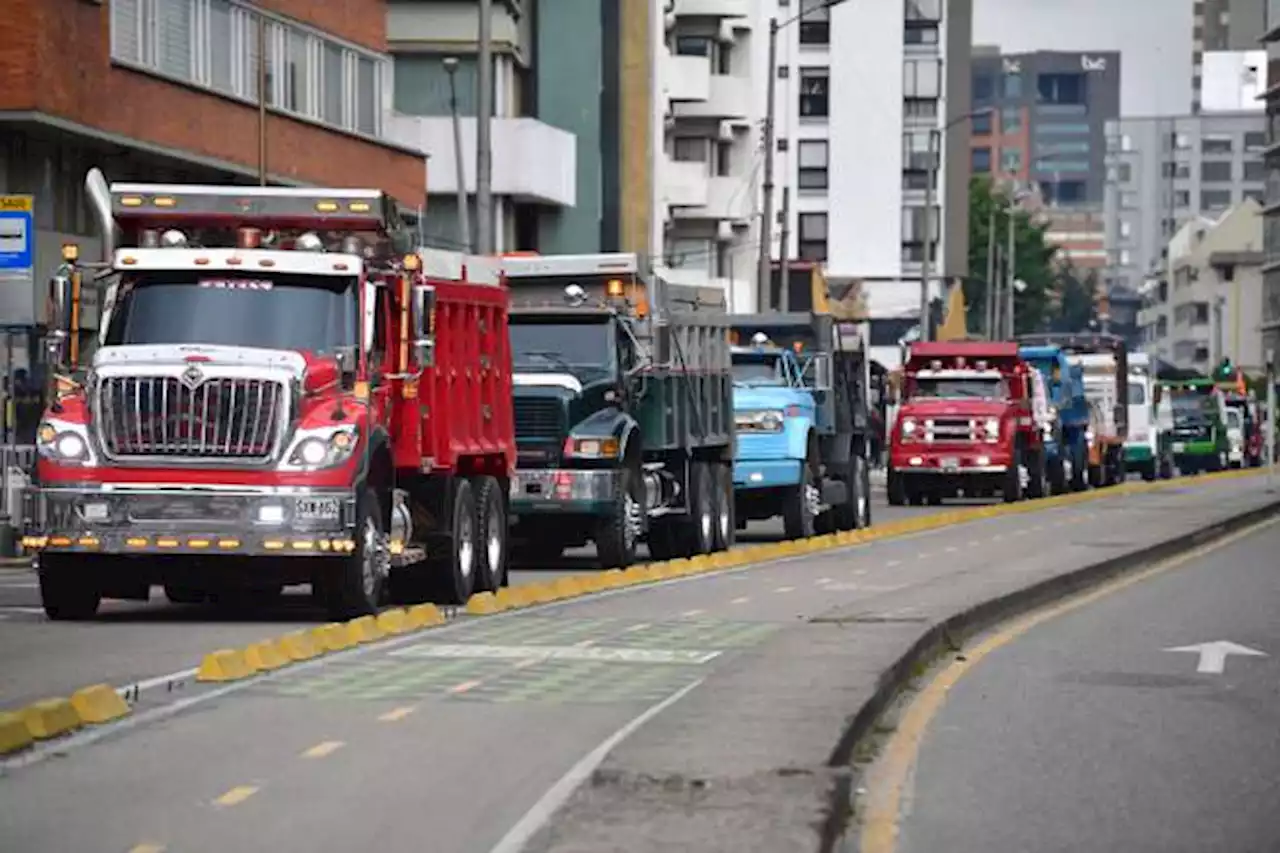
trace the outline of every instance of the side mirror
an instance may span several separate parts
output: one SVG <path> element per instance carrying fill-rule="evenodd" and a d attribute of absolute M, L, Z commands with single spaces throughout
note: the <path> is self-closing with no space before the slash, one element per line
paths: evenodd
<path fill-rule="evenodd" d="M 430 285 L 415 285 L 413 289 L 413 316 L 412 320 L 413 342 L 416 357 L 420 366 L 425 367 L 433 366 L 434 360 L 434 344 L 436 301 L 436 289 Z"/>
<path fill-rule="evenodd" d="M 46 345 L 51 366 L 64 367 L 65 345 L 68 335 L 68 329 L 70 317 L 69 302 L 72 283 L 68 267 L 63 267 L 49 280 L 46 308 L 46 324 L 47 332 Z"/>
<path fill-rule="evenodd" d="M 340 347 L 335 352 L 335 358 L 338 364 L 340 383 L 345 390 L 354 387 L 358 363 L 358 351 L 356 347 Z"/>

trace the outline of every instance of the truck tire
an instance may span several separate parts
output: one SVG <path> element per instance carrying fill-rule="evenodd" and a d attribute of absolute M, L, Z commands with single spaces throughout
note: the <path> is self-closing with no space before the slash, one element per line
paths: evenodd
<path fill-rule="evenodd" d="M 840 478 L 845 483 L 846 491 L 845 501 L 841 504 L 831 508 L 828 514 L 830 518 L 830 525 L 834 530 L 825 532 L 846 531 L 856 529 L 858 524 L 860 481 L 858 475 L 857 457 L 853 457 L 843 467 Z"/>
<path fill-rule="evenodd" d="M 209 592 L 201 588 L 176 584 L 165 584 L 163 588 L 168 601 L 174 604 L 185 605 L 195 605 L 207 603 L 212 599 Z"/>
<path fill-rule="evenodd" d="M 1103 465 L 1090 465 L 1088 468 L 1088 482 L 1089 486 L 1095 489 L 1100 488 L 1103 484 Z"/>
<path fill-rule="evenodd" d="M 643 505 L 637 494 L 637 476 L 631 468 L 623 468 L 620 474 L 619 487 L 619 498 L 611 508 L 609 515 L 600 521 L 594 537 L 599 560 L 603 568 L 625 568 L 635 562 L 643 515 Z"/>
<path fill-rule="evenodd" d="M 890 506 L 898 507 L 903 506 L 906 502 L 906 498 L 905 485 L 900 475 L 897 475 L 891 467 L 887 472 L 886 487 L 887 501 Z"/>
<path fill-rule="evenodd" d="M 717 522 L 716 490 L 717 485 L 712 466 L 704 462 L 691 462 L 690 467 L 690 488 L 688 504 L 689 517 L 685 533 L 686 541 L 681 556 L 689 557 L 711 553 L 715 546 L 715 533 Z"/>
<path fill-rule="evenodd" d="M 56 621 L 75 621 L 92 619 L 96 615 L 101 603 L 102 594 L 91 582 L 91 577 L 86 573 L 85 558 L 74 554 L 47 554 L 40 555 L 38 573 L 42 605 L 47 618 Z"/>
<path fill-rule="evenodd" d="M 856 524 L 858 529 L 870 528 L 872 524 L 872 512 L 870 470 L 867 460 L 860 455 L 856 459 L 857 470 L 856 481 L 859 487 L 858 499 L 855 503 L 857 510 Z"/>
<path fill-rule="evenodd" d="M 683 536 L 682 526 L 678 525 L 673 517 L 662 517 L 651 520 L 646 539 L 648 547 L 650 560 L 655 561 L 663 561 L 682 556 Z"/>
<path fill-rule="evenodd" d="M 1048 490 L 1051 495 L 1059 495 L 1064 493 L 1067 489 L 1065 469 L 1060 449 L 1058 457 L 1048 461 L 1046 467 L 1046 475 Z"/>
<path fill-rule="evenodd" d="M 443 557 L 433 561 L 432 571 L 437 600 L 445 604 L 465 604 L 475 590 L 476 577 L 477 549 L 475 497 L 469 480 L 459 477 L 453 480 L 452 506 L 448 554 Z"/>
<path fill-rule="evenodd" d="M 355 549 L 347 556 L 323 558 L 320 580 L 322 595 L 329 618 L 337 621 L 376 613 L 387 593 L 390 570 L 390 554 L 381 503 L 376 492 L 367 487 L 357 504 L 357 523 L 354 531 Z"/>
<path fill-rule="evenodd" d="M 476 590 L 494 592 L 507 584 L 508 540 L 508 527 L 506 507 L 499 481 L 490 475 L 472 478 L 472 489 L 476 496 L 475 503 L 476 512 L 475 525 L 477 543 Z"/>
<path fill-rule="evenodd" d="M 735 502 L 733 486 L 733 475 L 731 465 L 720 464 L 713 466 L 716 501 L 717 522 L 715 534 L 715 551 L 723 551 L 731 549 L 735 545 L 737 526 L 735 515 Z"/>
<path fill-rule="evenodd" d="M 1029 452 L 1028 464 L 1028 477 L 1027 496 L 1031 499 L 1038 499 L 1046 496 L 1046 471 L 1045 454 L 1043 450 Z"/>
<path fill-rule="evenodd" d="M 1086 452 L 1077 454 L 1071 473 L 1070 484 L 1070 491 L 1075 492 L 1084 492 L 1088 487 L 1087 475 L 1088 473 L 1087 450 Z"/>
<path fill-rule="evenodd" d="M 1159 478 L 1165 480 L 1174 478 L 1174 466 L 1172 458 L 1168 454 L 1160 457 L 1158 465 L 1158 474 Z"/>
<path fill-rule="evenodd" d="M 816 514 L 811 496 L 814 487 L 812 468 L 808 459 L 802 464 L 800 482 L 796 485 L 785 490 L 783 501 L 784 534 L 786 539 L 793 540 L 812 537 L 815 533 Z"/>
<path fill-rule="evenodd" d="M 1005 475 L 1002 490 L 1002 498 L 1005 503 L 1013 503 L 1019 501 L 1023 498 L 1021 477 L 1022 452 L 1015 449 L 1011 459 L 1010 465 Z"/>
<path fill-rule="evenodd" d="M 1157 477 L 1157 461 L 1154 459 L 1143 463 L 1140 475 L 1142 480 L 1148 482 L 1154 481 Z"/>

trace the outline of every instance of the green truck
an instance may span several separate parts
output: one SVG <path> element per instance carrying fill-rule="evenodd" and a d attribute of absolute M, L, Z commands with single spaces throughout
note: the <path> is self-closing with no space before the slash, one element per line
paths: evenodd
<path fill-rule="evenodd" d="M 505 257 L 503 267 L 510 290 L 514 412 L 518 457 L 511 489 L 513 554 L 542 564 L 555 563 L 567 549 L 593 543 L 604 567 L 626 566 L 636 561 L 638 544 L 645 541 L 652 560 L 702 555 L 732 547 L 735 534 L 732 470 L 734 439 L 731 366 L 725 296 L 721 289 L 674 285 L 648 273 L 641 256 L 614 254 Z"/>
<path fill-rule="evenodd" d="M 1224 397 L 1211 378 L 1167 380 L 1161 383 L 1161 419 L 1168 427 L 1173 461 L 1181 475 L 1220 471 L 1227 468 L 1230 448 Z"/>

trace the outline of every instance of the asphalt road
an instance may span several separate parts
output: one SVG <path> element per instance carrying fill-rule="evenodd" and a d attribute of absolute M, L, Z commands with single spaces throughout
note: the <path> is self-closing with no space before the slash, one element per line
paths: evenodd
<path fill-rule="evenodd" d="M 1261 853 L 1278 849 L 1276 803 L 1280 790 L 1280 591 L 1280 526 L 1274 526 L 1044 623 L 980 660 L 954 687 L 924 739 L 908 793 L 900 853 L 1044 853 L 1222 851 Z M 1231 654 L 1220 672 L 1198 672 L 1200 654 L 1168 650 L 1220 641 L 1235 643 L 1268 655 Z"/>
<path fill-rule="evenodd" d="M 236 647 L 322 622 L 325 614 L 313 606 L 305 586 L 290 590 L 278 604 L 253 609 L 226 610 L 211 606 L 172 605 L 159 587 L 153 589 L 151 602 L 107 601 L 97 621 L 85 623 L 53 623 L 46 620 L 41 609 L 36 578 L 31 570 L 0 570 L 0 710 L 51 696 L 64 695 L 85 685 L 103 681 L 121 687 L 184 671 L 197 664 L 202 655 L 217 648 Z M 561 566 L 513 568 L 512 584 L 552 581 L 558 577 L 597 571 L 590 548 L 569 553 Z M 939 508 L 892 508 L 885 503 L 882 490 L 878 490 L 873 519 L 881 521 L 936 512 Z M 747 542 L 782 539 L 781 521 L 753 524 L 742 538 Z"/>
<path fill-rule="evenodd" d="M 1028 581 L 1265 501 L 1256 486 L 1233 482 L 1127 496 L 974 522 L 963 526 L 486 618 L 463 618 L 440 629 L 369 646 L 228 687 L 188 684 L 176 699 L 163 690 L 146 690 L 126 724 L 97 729 L 0 765 L 0 849 L 7 851 L 321 851 L 430 849 L 433 853 L 541 851 L 810 850 L 827 787 L 824 765 L 860 695 L 932 610 L 990 595 L 995 584 Z"/>

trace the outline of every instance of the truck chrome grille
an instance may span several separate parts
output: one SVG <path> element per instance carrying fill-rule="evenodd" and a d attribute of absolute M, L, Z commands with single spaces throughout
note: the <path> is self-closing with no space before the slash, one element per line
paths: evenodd
<path fill-rule="evenodd" d="M 97 394 L 97 430 L 106 456 L 117 459 L 154 458 L 208 460 L 226 459 L 244 462 L 265 462 L 276 453 L 288 407 L 285 384 L 274 380 L 231 378 L 210 378 L 192 388 L 178 378 L 154 376 L 104 377 Z"/>
<path fill-rule="evenodd" d="M 973 441 L 978 439 L 979 422 L 966 418 L 941 418 L 933 420 L 931 428 L 927 428 L 927 432 L 932 441 Z"/>
<path fill-rule="evenodd" d="M 514 422 L 517 439 L 522 440 L 557 440 L 563 437 L 565 431 L 563 407 L 559 400 L 515 397 L 514 402 Z"/>

